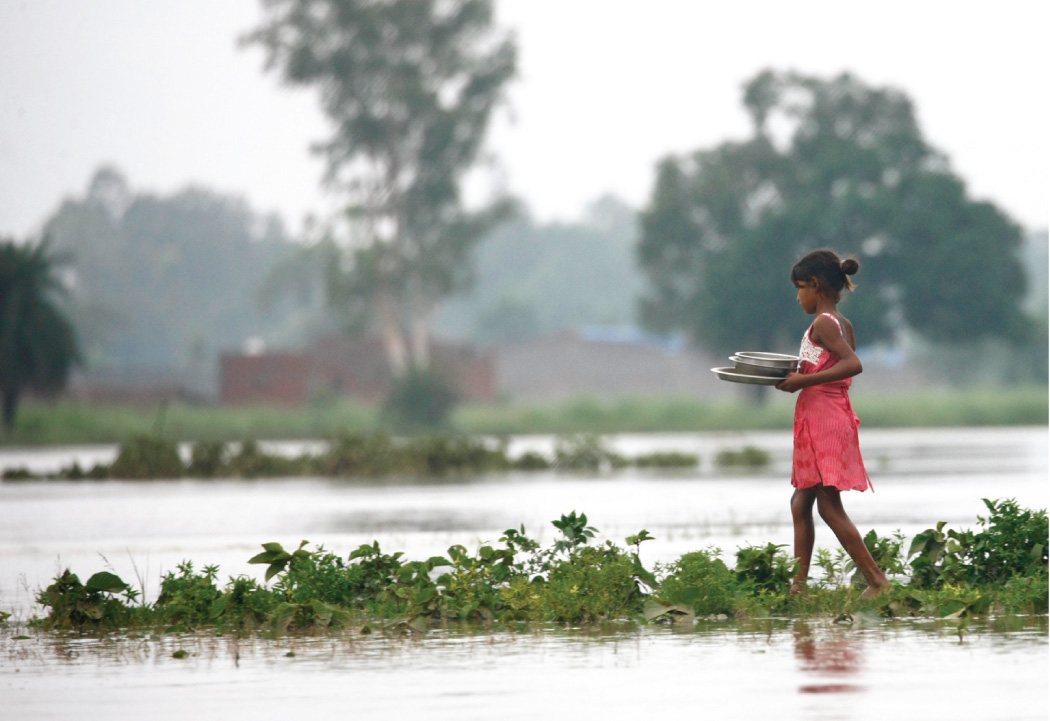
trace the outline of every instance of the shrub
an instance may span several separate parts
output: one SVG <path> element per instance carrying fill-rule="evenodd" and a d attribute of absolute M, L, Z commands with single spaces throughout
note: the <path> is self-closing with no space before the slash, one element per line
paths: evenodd
<path fill-rule="evenodd" d="M 85 585 L 68 569 L 37 596 L 37 603 L 50 610 L 42 625 L 49 630 L 99 631 L 128 627 L 134 619 L 133 611 L 114 594 L 123 594 L 128 601 L 134 600 L 138 594 L 117 576 L 108 572 L 95 573 Z"/>
<path fill-rule="evenodd" d="M 545 594 L 545 614 L 548 620 L 575 624 L 625 616 L 640 612 L 644 597 L 637 583 L 633 559 L 610 543 L 600 547 L 585 546 L 573 551 L 567 559 L 556 561 L 552 564 Z"/>
<path fill-rule="evenodd" d="M 137 436 L 122 444 L 116 459 L 110 468 L 110 476 L 119 479 L 179 478 L 183 472 L 183 466 L 175 443 L 158 438 L 146 436 Z"/>
<path fill-rule="evenodd" d="M 396 380 L 382 410 L 383 418 L 398 430 L 413 431 L 444 426 L 458 401 L 458 395 L 451 383 L 433 371 L 411 367 L 404 376 Z"/>
<path fill-rule="evenodd" d="M 219 569 L 215 566 L 206 566 L 202 573 L 194 573 L 192 562 L 187 560 L 178 565 L 178 575 L 171 571 L 162 578 L 160 593 L 155 605 L 156 620 L 176 628 L 188 629 L 206 625 L 212 622 L 213 605 L 222 595 L 214 583 Z"/>
<path fill-rule="evenodd" d="M 558 436 L 555 442 L 554 457 L 554 466 L 560 469 L 569 470 L 585 470 L 589 471 L 606 470 L 613 468 L 621 468 L 627 465 L 626 459 L 608 449 L 598 435 L 590 434 L 570 435 Z"/>
<path fill-rule="evenodd" d="M 747 589 L 753 592 L 762 591 L 778 593 L 787 589 L 797 571 L 797 560 L 780 551 L 785 546 L 769 543 L 765 547 L 749 546 L 738 550 L 735 572 L 738 583 L 746 585 Z"/>
<path fill-rule="evenodd" d="M 657 598 L 669 604 L 688 606 L 699 616 L 718 614 L 731 615 L 734 611 L 734 596 L 736 585 L 734 574 L 716 555 L 719 550 L 714 549 L 707 551 L 697 551 L 683 555 L 670 567 L 668 575 L 661 581 Z"/>
<path fill-rule="evenodd" d="M 718 466 L 723 468 L 740 467 L 753 468 L 766 467 L 770 462 L 770 456 L 767 451 L 753 446 L 747 446 L 739 450 L 723 449 L 716 456 L 715 461 Z"/>

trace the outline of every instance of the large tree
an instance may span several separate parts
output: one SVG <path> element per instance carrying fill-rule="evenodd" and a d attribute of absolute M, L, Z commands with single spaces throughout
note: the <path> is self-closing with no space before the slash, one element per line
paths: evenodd
<path fill-rule="evenodd" d="M 899 90 L 871 87 L 847 74 L 828 80 L 796 74 L 765 71 L 744 85 L 744 103 L 753 123 L 749 139 L 661 161 L 649 205 L 642 214 L 638 254 L 650 285 L 641 307 L 645 322 L 656 329 L 683 329 L 697 341 L 718 350 L 791 350 L 803 323 L 787 276 L 793 261 L 808 250 L 825 246 L 860 257 L 863 269 L 857 280 L 861 291 L 849 299 L 847 312 L 857 325 L 863 342 L 875 342 L 907 327 L 936 342 L 962 342 L 982 337 L 1021 338 L 1027 326 L 1020 307 L 1026 281 L 1016 255 L 1022 239 L 1022 230 L 991 203 L 973 201 L 943 155 L 926 142 L 917 123 L 911 101 Z"/>
<path fill-rule="evenodd" d="M 464 174 L 475 164 L 490 117 L 516 67 L 513 41 L 494 30 L 492 0 L 261 0 L 266 19 L 245 40 L 266 49 L 268 69 L 278 70 L 285 84 L 317 88 L 324 111 L 334 127 L 331 137 L 316 148 L 327 161 L 326 184 L 345 198 L 349 230 L 343 238 L 346 260 L 332 277 L 332 295 L 346 304 L 347 312 L 363 307 L 377 322 L 394 372 L 428 366 L 428 333 L 438 302 L 470 282 L 470 251 L 489 228 L 508 213 L 507 203 L 495 202 L 482 210 L 465 211 L 460 186 Z"/>
<path fill-rule="evenodd" d="M 12 433 L 20 398 L 29 390 L 51 394 L 64 387 L 72 367 L 79 359 L 73 327 L 66 317 L 62 302 L 64 289 L 56 274 L 57 259 L 52 255 L 47 241 L 34 244 L 19 244 L 11 240 L 0 241 L 0 417 L 5 434 Z"/>

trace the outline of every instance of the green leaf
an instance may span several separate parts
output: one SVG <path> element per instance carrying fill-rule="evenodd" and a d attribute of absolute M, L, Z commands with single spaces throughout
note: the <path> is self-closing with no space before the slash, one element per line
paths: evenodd
<path fill-rule="evenodd" d="M 99 591 L 113 593 L 123 592 L 127 587 L 127 584 L 122 581 L 119 577 L 112 573 L 103 571 L 97 573 L 90 577 L 84 587 L 87 591 Z"/>
<path fill-rule="evenodd" d="M 692 621 L 695 617 L 692 607 L 679 604 L 672 605 L 653 600 L 646 601 L 643 611 L 643 614 L 646 620 L 650 622 L 664 616 L 676 621 L 680 619 Z"/>

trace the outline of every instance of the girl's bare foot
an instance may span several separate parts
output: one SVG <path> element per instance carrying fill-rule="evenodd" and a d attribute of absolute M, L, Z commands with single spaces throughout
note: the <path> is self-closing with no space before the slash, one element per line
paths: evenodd
<path fill-rule="evenodd" d="M 796 580 L 792 582 L 789 592 L 789 596 L 808 596 L 808 589 L 805 583 Z"/>
<path fill-rule="evenodd" d="M 861 595 L 861 599 L 869 599 L 874 598 L 883 593 L 890 590 L 891 587 L 889 583 L 885 583 L 878 586 L 873 586 L 869 585 Z"/>

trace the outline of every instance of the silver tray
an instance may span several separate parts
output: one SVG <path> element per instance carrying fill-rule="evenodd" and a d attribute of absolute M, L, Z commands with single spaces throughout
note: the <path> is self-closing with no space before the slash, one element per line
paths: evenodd
<path fill-rule="evenodd" d="M 788 373 L 798 370 L 796 365 L 781 367 L 774 367 L 751 362 L 747 359 L 735 355 L 728 358 L 734 362 L 735 372 L 747 375 L 766 376 L 784 378 Z"/>
<path fill-rule="evenodd" d="M 781 377 L 761 376 L 749 375 L 738 372 L 736 368 L 726 367 L 724 368 L 714 368 L 710 369 L 722 380 L 737 383 L 759 385 L 774 386 L 785 380 Z"/>
<path fill-rule="evenodd" d="M 801 359 L 797 356 L 777 353 L 763 352 L 737 352 L 735 355 L 749 363 L 755 365 L 760 365 L 775 368 L 787 368 L 793 370 L 798 364 Z"/>

